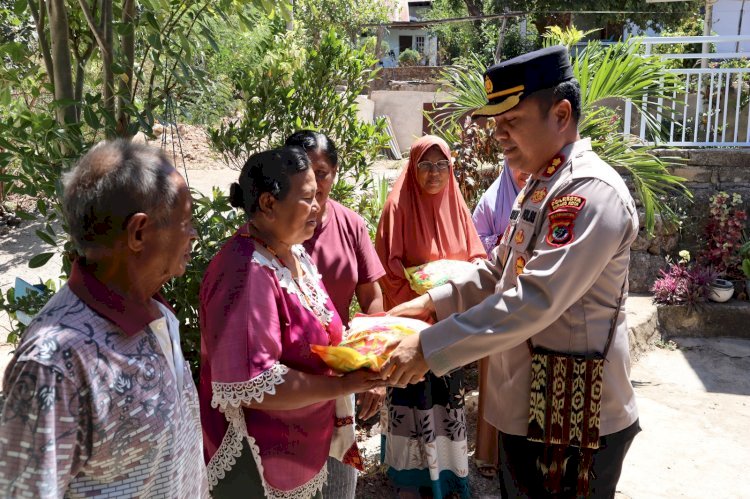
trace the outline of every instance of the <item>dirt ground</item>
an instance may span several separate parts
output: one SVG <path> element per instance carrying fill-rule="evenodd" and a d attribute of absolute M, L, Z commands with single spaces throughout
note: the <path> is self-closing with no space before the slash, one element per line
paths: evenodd
<path fill-rule="evenodd" d="M 662 344 L 665 348 L 653 348 L 639 357 L 632 370 L 631 377 L 636 391 L 643 431 L 635 440 L 625 463 L 618 489 L 618 498 L 697 498 L 710 497 L 733 498 L 750 497 L 746 468 L 750 453 L 750 341 L 727 339 L 677 339 L 674 344 Z M 25 222 L 0 237 L 0 289 L 7 290 L 17 276 L 32 282 L 58 277 L 60 266 L 60 258 L 54 258 L 41 269 L 28 269 L 29 257 L 50 249 L 33 234 L 40 224 Z M 185 127 L 182 132 L 187 174 L 190 184 L 202 192 L 207 192 L 215 184 L 228 190 L 228 185 L 237 178 L 238 172 L 228 168 L 200 142 L 200 131 Z M 376 463 L 379 450 L 379 428 L 365 424 L 360 435 L 370 465 L 370 472 L 360 477 L 357 498 L 390 498 L 390 490 Z M 471 465 L 472 497 L 489 499 L 500 498 L 497 482 L 480 477 Z M 467 393 L 467 415 L 469 438 L 473 450 L 476 413 L 476 392 L 469 389 Z M 643 301 L 628 300 L 629 319 L 654 313 Z M 379 162 L 376 170 L 394 179 L 402 162 Z M 10 357 L 11 346 L 3 343 L 0 347 L 0 379 Z M 7 317 L 0 316 L 0 343 L 4 340 Z"/>

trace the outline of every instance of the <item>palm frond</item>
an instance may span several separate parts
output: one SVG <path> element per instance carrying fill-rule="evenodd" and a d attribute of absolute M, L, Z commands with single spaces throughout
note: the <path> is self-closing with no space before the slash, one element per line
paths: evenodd
<path fill-rule="evenodd" d="M 476 54 L 470 54 L 465 61 L 443 70 L 440 75 L 441 89 L 448 94 L 450 102 L 438 108 L 436 122 L 441 123 L 446 120 L 455 122 L 459 122 L 466 114 L 486 104 L 486 94 L 483 75 L 486 67 Z"/>
<path fill-rule="evenodd" d="M 645 121 L 651 135 L 656 138 L 661 136 L 661 123 L 650 109 L 655 106 L 659 99 L 672 99 L 675 94 L 681 95 L 683 90 L 677 75 L 670 72 L 662 60 L 655 56 L 645 56 L 641 53 L 642 44 L 639 38 L 606 46 L 597 41 L 591 42 L 578 55 L 573 62 L 574 73 L 581 86 L 583 116 L 601 105 L 604 100 L 615 99 L 629 100 L 642 105 L 635 107 Z"/>
<path fill-rule="evenodd" d="M 621 133 L 607 136 L 603 139 L 592 141 L 592 145 L 601 159 L 617 169 L 626 171 L 632 179 L 636 191 L 642 202 L 645 213 L 645 224 L 648 232 L 651 233 L 655 224 L 655 213 L 659 213 L 667 218 L 671 218 L 675 215 L 667 202 L 670 197 L 684 196 L 692 200 L 692 194 L 683 183 L 687 179 L 669 173 L 668 167 L 682 165 L 682 158 L 658 157 L 653 154 L 654 146 L 641 146 L 635 147 L 627 141 L 625 136 Z"/>

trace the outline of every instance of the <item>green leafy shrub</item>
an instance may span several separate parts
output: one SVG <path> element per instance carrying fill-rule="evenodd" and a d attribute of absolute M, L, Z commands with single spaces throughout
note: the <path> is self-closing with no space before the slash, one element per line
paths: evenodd
<path fill-rule="evenodd" d="M 332 138 L 336 143 L 341 161 L 332 195 L 336 199 L 350 205 L 354 191 L 366 181 L 368 169 L 377 154 L 387 143 L 384 120 L 377 120 L 373 125 L 359 120 L 357 100 L 377 74 L 376 61 L 366 47 L 354 48 L 332 31 L 323 36 L 318 47 L 303 43 L 301 34 L 297 31 L 279 33 L 268 44 L 263 59 L 248 67 L 234 82 L 243 98 L 242 118 L 208 130 L 212 146 L 219 151 L 228 163 L 239 169 L 250 155 L 261 150 L 282 145 L 285 138 L 295 131 L 304 128 L 320 130 Z"/>
<path fill-rule="evenodd" d="M 22 335 L 28 327 L 18 318 L 18 313 L 22 312 L 29 316 L 33 317 L 40 311 L 55 292 L 56 286 L 53 280 L 49 280 L 38 287 L 40 293 L 30 293 L 22 297 L 15 297 L 15 288 L 9 288 L 4 295 L 0 292 L 0 310 L 8 314 L 10 322 L 6 342 L 12 345 L 17 345 Z"/>
<path fill-rule="evenodd" d="M 415 66 L 419 65 L 422 57 L 416 50 L 410 49 L 406 49 L 401 51 L 398 58 L 399 65 L 404 67 Z"/>
<path fill-rule="evenodd" d="M 200 360 L 199 289 L 205 271 L 210 261 L 229 237 L 243 224 L 246 218 L 231 206 L 228 197 L 215 187 L 210 196 L 204 196 L 193 190 L 193 221 L 198 237 L 191 254 L 191 261 L 183 276 L 171 280 L 162 287 L 162 295 L 173 307 L 181 325 L 181 332 L 183 353 L 191 368 L 193 375 L 197 379 Z"/>

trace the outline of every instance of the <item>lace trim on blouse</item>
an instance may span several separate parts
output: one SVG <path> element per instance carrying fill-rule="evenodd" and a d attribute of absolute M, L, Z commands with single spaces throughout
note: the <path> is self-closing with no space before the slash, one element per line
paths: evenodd
<path fill-rule="evenodd" d="M 226 411 L 229 406 L 237 408 L 244 403 L 249 404 L 253 402 L 261 403 L 266 393 L 271 395 L 275 394 L 275 386 L 284 382 L 283 376 L 288 373 L 289 368 L 279 363 L 275 363 L 272 367 L 258 375 L 247 381 L 232 383 L 226 383 L 212 382 L 212 396 L 211 407 Z"/>
<path fill-rule="evenodd" d="M 226 473 L 233 468 L 242 452 L 242 440 L 246 439 L 261 478 L 266 497 L 270 499 L 289 499 L 303 497 L 311 497 L 323 489 L 328 477 L 327 467 L 325 464 L 317 474 L 309 481 L 289 491 L 284 491 L 270 486 L 265 479 L 264 472 L 259 449 L 255 442 L 255 439 L 248 434 L 243 411 L 240 407 L 229 406 L 225 412 L 229 426 L 220 446 L 207 465 L 208 483 L 211 490 L 217 485 L 218 481 L 226 477 Z"/>
<path fill-rule="evenodd" d="M 333 318 L 333 311 L 326 307 L 328 296 L 320 285 L 321 277 L 302 245 L 294 245 L 291 250 L 298 259 L 304 270 L 304 275 L 295 283 L 290 270 L 281 264 L 276 258 L 270 259 L 256 250 L 253 252 L 252 261 L 273 270 L 280 284 L 287 292 L 296 296 L 303 307 L 314 314 L 324 326 L 328 326 Z"/>

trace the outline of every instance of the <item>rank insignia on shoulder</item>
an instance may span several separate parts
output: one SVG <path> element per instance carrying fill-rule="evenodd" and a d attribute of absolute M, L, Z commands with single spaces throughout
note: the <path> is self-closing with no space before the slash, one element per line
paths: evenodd
<path fill-rule="evenodd" d="M 560 247 L 568 244 L 574 240 L 574 222 L 578 213 L 572 213 L 571 212 L 553 212 L 548 215 L 549 229 L 546 238 L 547 244 L 554 247 Z"/>
<path fill-rule="evenodd" d="M 577 195 L 564 195 L 553 198 L 550 202 L 549 209 L 553 212 L 559 211 L 578 212 L 585 206 L 586 199 Z"/>
<path fill-rule="evenodd" d="M 548 188 L 544 187 L 543 188 L 535 190 L 532 194 L 530 198 L 530 202 L 537 204 L 544 200 L 547 194 L 547 189 Z"/>
<path fill-rule="evenodd" d="M 562 164 L 565 162 L 565 156 L 558 154 L 552 159 L 548 165 L 544 170 L 542 174 L 543 177 L 550 177 L 554 175 Z"/>
<path fill-rule="evenodd" d="M 515 232 L 514 240 L 516 244 L 522 244 L 525 238 L 525 235 L 523 230 L 522 229 Z"/>
<path fill-rule="evenodd" d="M 517 275 L 518 275 L 522 274 L 525 266 L 526 261 L 523 257 L 519 256 L 516 260 L 515 266 L 516 274 Z"/>

